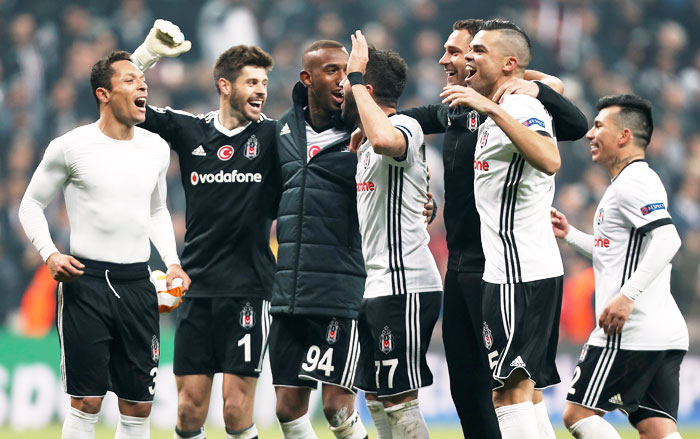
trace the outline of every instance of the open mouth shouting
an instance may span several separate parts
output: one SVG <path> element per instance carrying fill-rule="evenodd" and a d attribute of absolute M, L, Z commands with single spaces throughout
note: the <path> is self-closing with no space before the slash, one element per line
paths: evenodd
<path fill-rule="evenodd" d="M 264 101 L 264 99 L 257 97 L 256 98 L 252 98 L 247 101 L 247 105 L 252 108 L 253 112 L 261 112 L 263 107 Z"/>
<path fill-rule="evenodd" d="M 135 98 L 134 102 L 135 106 L 140 110 L 138 111 L 145 113 L 146 109 L 147 96 L 139 96 L 139 97 Z"/>
<path fill-rule="evenodd" d="M 465 79 L 468 82 L 474 77 L 477 71 L 475 66 L 467 64 L 466 69 L 467 75 Z"/>

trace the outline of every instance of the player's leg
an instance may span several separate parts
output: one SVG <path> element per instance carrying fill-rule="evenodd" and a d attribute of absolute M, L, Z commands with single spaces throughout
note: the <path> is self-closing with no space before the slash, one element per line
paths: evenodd
<path fill-rule="evenodd" d="M 535 390 L 533 393 L 533 403 L 537 420 L 538 428 L 540 435 L 540 439 L 557 439 L 549 417 L 545 402 L 543 398 L 541 390 Z"/>
<path fill-rule="evenodd" d="M 269 347 L 270 363 L 276 397 L 276 414 L 284 439 L 316 439 L 308 413 L 310 390 L 316 388 L 316 382 L 299 379 L 300 366 L 308 349 L 306 334 L 309 330 L 305 319 L 292 316 L 280 315 L 275 315 L 270 328 Z"/>
<path fill-rule="evenodd" d="M 563 420 L 566 427 L 573 436 L 577 439 L 620 439 L 620 435 L 616 431 L 613 426 L 603 419 L 604 411 L 600 410 L 594 410 L 571 402 L 567 402 L 563 415 Z"/>
<path fill-rule="evenodd" d="M 501 438 L 497 419 L 491 403 L 491 375 L 483 346 L 482 328 L 483 324 L 482 309 L 481 274 L 461 273 L 448 270 L 445 279 L 444 304 L 443 308 L 442 333 L 449 376 L 451 394 L 460 419 L 464 437 L 484 437 L 496 439 Z M 465 369 L 472 372 L 464 373 Z"/>
<path fill-rule="evenodd" d="M 377 433 L 377 439 L 392 439 L 391 423 L 385 409 L 385 407 L 381 400 L 376 396 L 376 393 L 366 393 L 365 394 L 366 403 L 376 431 Z"/>
<path fill-rule="evenodd" d="M 111 312 L 109 304 L 111 294 L 108 290 L 103 279 L 91 276 L 93 270 L 86 267 L 87 274 L 72 283 L 60 283 L 57 292 L 57 326 L 61 351 L 60 370 L 64 391 L 71 396 L 71 407 L 64 421 L 62 432 L 62 439 L 92 439 L 102 403 L 102 398 L 109 386 L 109 376 L 105 372 L 108 366 L 111 335 L 105 323 L 111 319 Z"/>
<path fill-rule="evenodd" d="M 354 409 L 355 395 L 351 390 L 336 385 L 326 384 L 322 384 L 322 398 L 324 414 L 329 424 L 330 429 L 337 439 L 367 439 L 367 432 L 358 414 Z"/>
<path fill-rule="evenodd" d="M 160 354 L 158 299 L 153 285 L 150 281 L 147 266 L 143 264 L 110 264 L 109 272 L 105 274 L 116 299 L 114 304 L 116 316 L 113 327 L 114 339 L 112 346 L 109 367 L 112 389 L 119 399 L 120 416 L 115 439 L 146 439 L 150 437 L 150 422 L 149 417 L 157 379 Z"/>
<path fill-rule="evenodd" d="M 521 368 L 517 368 L 502 382 L 502 386 L 493 392 L 493 403 L 499 423 L 501 434 L 504 439 L 539 439 L 539 434 L 533 402 L 534 384 L 530 379 L 526 371 Z"/>
<path fill-rule="evenodd" d="M 258 439 L 257 429 L 253 421 L 254 403 L 255 392 L 257 381 L 257 377 L 245 376 L 227 373 L 224 373 L 223 381 L 224 417 L 225 426 L 227 434 L 227 439 Z"/>
<path fill-rule="evenodd" d="M 119 399 L 118 404 L 120 414 L 115 436 L 115 439 L 148 439 L 150 436 L 150 415 L 152 404 L 151 402 L 135 402 Z"/>
<path fill-rule="evenodd" d="M 216 372 L 223 372 L 223 397 L 224 401 L 223 414 L 228 439 L 250 439 L 257 438 L 257 428 L 253 421 L 255 390 L 258 377 L 262 369 L 263 360 L 267 344 L 271 321 L 269 313 L 269 301 L 256 297 L 228 297 L 213 299 L 211 313 L 214 317 L 212 335 L 214 342 L 215 359 L 217 359 Z"/>
<path fill-rule="evenodd" d="M 71 397 L 71 406 L 63 424 L 62 433 L 62 439 L 94 439 L 94 434 L 95 426 L 98 420 L 102 402 L 102 397 L 82 398 Z"/>
<path fill-rule="evenodd" d="M 203 439 L 205 435 L 203 427 L 207 416 L 210 402 L 213 379 L 213 375 L 199 374 L 192 374 L 190 375 L 176 375 L 175 377 L 178 394 L 178 402 L 177 417 L 175 431 L 176 438 L 190 438 Z"/>
<path fill-rule="evenodd" d="M 680 435 L 677 430 L 677 415 L 679 400 L 679 384 L 680 366 L 686 351 L 674 350 L 662 352 L 663 359 L 659 364 L 658 368 L 648 387 L 645 395 L 641 398 L 638 410 L 629 414 L 629 421 L 639 432 L 641 439 L 680 439 Z"/>

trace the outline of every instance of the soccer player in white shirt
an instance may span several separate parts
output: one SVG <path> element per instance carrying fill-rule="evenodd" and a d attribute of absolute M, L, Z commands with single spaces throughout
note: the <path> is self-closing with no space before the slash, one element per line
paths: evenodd
<path fill-rule="evenodd" d="M 596 210 L 592 236 L 570 226 L 564 214 L 552 209 L 551 220 L 555 236 L 564 240 L 593 261 L 597 326 L 582 351 L 567 398 L 563 422 L 577 439 L 611 439 L 620 437 L 613 427 L 602 418 L 605 413 L 617 409 L 623 410 L 644 439 L 679 439 L 676 422 L 679 399 L 679 368 L 689 344 L 687 327 L 670 290 L 671 260 L 682 244 L 668 211 L 667 193 L 659 177 L 643 159 L 653 131 L 651 103 L 633 94 L 602 97 L 597 104 L 599 112 L 586 137 L 590 140 L 592 160 L 608 170 L 611 181 Z"/>
<path fill-rule="evenodd" d="M 171 286 L 173 278 L 182 278 L 186 291 L 191 281 L 181 268 L 177 255 L 173 227 L 166 203 L 166 174 L 169 163 L 169 147 L 162 138 L 134 126 L 145 119 L 147 91 L 143 73 L 132 63 L 128 52 L 116 51 L 94 64 L 91 74 L 91 85 L 101 114 L 97 122 L 76 128 L 51 142 L 35 172 L 20 205 L 20 220 L 25 232 L 40 253 L 54 278 L 59 281 L 57 319 L 61 349 L 61 372 L 64 389 L 71 397 L 71 406 L 63 426 L 63 439 L 92 439 L 105 392 L 110 389 L 118 396 L 120 416 L 115 439 L 150 437 L 149 418 L 157 375 L 160 352 L 158 302 L 156 291 L 149 278 L 150 237 L 167 266 L 167 286 Z M 43 210 L 62 186 L 64 190 L 66 207 L 71 225 L 70 255 L 60 253 L 53 243 Z"/>
<path fill-rule="evenodd" d="M 428 188 L 428 176 L 422 130 L 416 119 L 394 113 L 406 82 L 407 68 L 404 60 L 395 52 L 370 49 L 362 33 L 358 30 L 352 37 L 352 52 L 348 61 L 348 78 L 343 82 L 344 100 L 342 107 L 343 119 L 357 124 L 367 139 L 359 148 L 356 178 L 358 214 L 367 279 L 359 320 L 361 351 L 355 386 L 367 392 L 368 405 L 383 404 L 383 411 L 372 410 L 372 417 L 381 423 L 388 417 L 392 432 L 378 430 L 379 438 L 429 438 L 428 430 L 418 405 L 418 389 L 432 384 L 432 376 L 425 357 L 432 331 L 439 314 L 442 292 L 442 283 L 437 267 L 428 247 L 429 237 L 422 211 Z"/>
<path fill-rule="evenodd" d="M 555 363 L 562 290 L 563 268 L 556 242 L 550 231 L 549 211 L 554 191 L 554 174 L 560 167 L 560 157 L 552 129 L 551 118 L 538 100 L 525 95 L 505 95 L 500 105 L 491 101 L 499 87 L 511 78 L 522 78 L 530 58 L 529 38 L 513 23 L 490 19 L 474 37 L 466 56 L 468 74 L 466 81 L 469 87 L 449 85 L 442 93 L 444 104 L 468 106 L 489 117 L 480 127 L 474 162 L 475 170 L 474 191 L 476 204 L 481 220 L 482 243 L 485 255 L 485 269 L 483 279 L 483 338 L 493 372 L 493 400 L 503 438 L 533 439 L 552 431 L 547 416 L 537 416 L 533 403 L 535 391 L 560 383 Z"/>

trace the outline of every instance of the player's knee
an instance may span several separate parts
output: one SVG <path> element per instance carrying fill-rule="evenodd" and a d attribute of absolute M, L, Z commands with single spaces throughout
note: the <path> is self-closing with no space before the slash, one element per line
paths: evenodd
<path fill-rule="evenodd" d="M 329 406 L 324 405 L 323 409 L 325 417 L 329 423 L 332 427 L 337 427 L 344 423 L 353 412 L 353 408 L 340 405 L 340 406 L 333 405 Z"/>
<path fill-rule="evenodd" d="M 580 420 L 585 418 L 591 416 L 591 413 L 587 413 L 583 414 L 579 411 L 577 406 L 567 403 L 563 412 L 562 417 L 565 427 L 569 429 Z"/>
<path fill-rule="evenodd" d="M 146 418 L 150 416 L 152 405 L 151 403 L 139 403 L 121 400 L 119 402 L 119 410 L 121 414 L 129 417 L 140 418 Z"/>
<path fill-rule="evenodd" d="M 85 398 L 72 398 L 71 402 L 71 406 L 82 412 L 90 414 L 96 414 L 100 412 L 102 403 L 102 398 L 98 397 L 87 397 Z"/>
<path fill-rule="evenodd" d="M 276 415 L 280 423 L 290 422 L 300 418 L 302 416 L 307 413 L 307 408 L 305 407 L 284 404 L 283 401 L 278 401 L 276 407 Z"/>
<path fill-rule="evenodd" d="M 204 402 L 198 401 L 183 395 L 180 395 L 178 402 L 178 408 L 177 412 L 178 420 L 178 424 L 184 427 L 188 430 L 193 430 L 203 425 L 206 415 L 206 406 Z M 188 427 L 193 426 L 192 429 Z"/>
<path fill-rule="evenodd" d="M 233 429 L 239 429 L 238 426 L 244 424 L 243 427 L 250 425 L 252 422 L 252 401 L 248 400 L 244 394 L 235 394 L 224 399 L 223 415 L 226 426 Z"/>

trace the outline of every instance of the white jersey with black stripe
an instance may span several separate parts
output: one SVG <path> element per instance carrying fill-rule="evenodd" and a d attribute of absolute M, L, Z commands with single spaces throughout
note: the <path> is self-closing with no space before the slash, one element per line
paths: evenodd
<path fill-rule="evenodd" d="M 549 213 L 554 194 L 554 177 L 532 167 L 518 151 L 514 144 L 491 118 L 480 125 L 474 160 L 474 193 L 476 205 L 481 221 L 481 236 L 485 259 L 484 281 L 495 284 L 529 282 L 563 275 L 563 267 L 556 240 L 552 232 Z M 523 95 L 509 95 L 504 98 L 501 108 L 525 126 L 544 135 L 554 138 L 551 117 L 539 101 L 531 97 Z"/>
<path fill-rule="evenodd" d="M 428 191 L 428 174 L 425 156 L 424 134 L 416 119 L 403 115 L 392 115 L 390 119 L 394 127 L 405 136 L 407 147 L 406 159 L 400 160 L 375 153 L 368 140 L 358 150 L 358 164 L 356 174 L 358 215 L 367 277 L 364 298 L 442 290 L 442 281 L 434 259 L 428 247 L 429 237 L 423 213 Z"/>
<path fill-rule="evenodd" d="M 620 292 L 621 287 L 632 274 L 648 248 L 649 240 L 645 235 L 655 228 L 672 223 L 668 208 L 667 193 L 658 175 L 642 160 L 628 165 L 610 184 L 597 207 L 593 225 L 594 241 L 592 256 L 595 279 L 595 291 L 596 321 L 609 301 Z M 628 350 L 653 350 L 688 349 L 688 331 L 683 317 L 671 293 L 670 286 L 671 266 L 670 262 L 659 275 L 637 299 L 632 312 L 623 329 L 619 347 Z M 608 338 L 600 327 L 596 327 L 589 339 L 589 344 L 596 346 L 606 346 Z"/>

